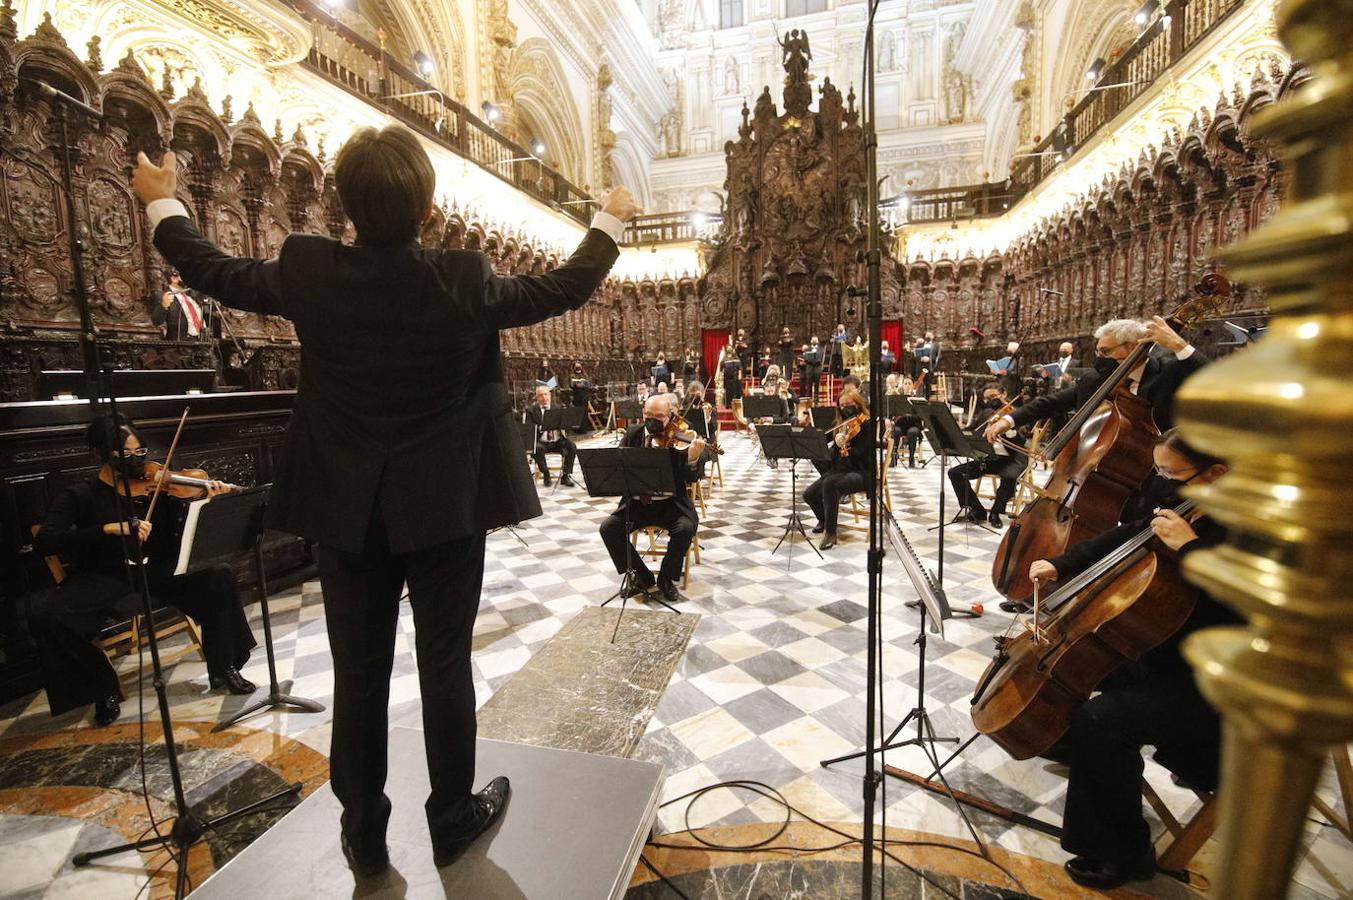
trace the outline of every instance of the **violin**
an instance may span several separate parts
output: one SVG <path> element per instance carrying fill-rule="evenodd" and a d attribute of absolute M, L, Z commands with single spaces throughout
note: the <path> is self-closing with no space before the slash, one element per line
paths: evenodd
<path fill-rule="evenodd" d="M 689 428 L 684 419 L 677 415 L 672 418 L 665 426 L 663 432 L 653 437 L 653 444 L 658 447 L 686 450 L 696 441 L 705 441 L 700 435 Z M 725 453 L 723 449 L 706 441 L 705 446 L 712 449 L 719 455 Z"/>
<path fill-rule="evenodd" d="M 850 449 L 850 443 L 860 432 L 864 424 L 870 420 L 870 412 L 861 410 L 857 415 L 845 420 L 832 428 L 831 433 L 841 432 L 845 437 L 845 441 L 840 447 L 840 457 L 849 457 Z"/>
<path fill-rule="evenodd" d="M 142 476 L 126 478 L 125 483 L 129 485 L 132 498 L 140 498 L 152 495 L 163 481 L 161 492 L 184 500 L 198 500 L 205 495 L 212 481 L 207 472 L 201 469 L 171 470 L 159 462 L 149 461 Z M 124 479 L 113 472 L 111 466 L 106 465 L 100 470 L 99 481 L 111 486 L 121 494 L 124 489 Z M 237 489 L 236 485 L 224 484 L 227 490 Z"/>

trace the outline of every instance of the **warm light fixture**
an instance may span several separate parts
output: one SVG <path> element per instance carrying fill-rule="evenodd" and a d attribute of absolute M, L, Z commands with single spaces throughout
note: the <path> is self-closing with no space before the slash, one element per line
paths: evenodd
<path fill-rule="evenodd" d="M 421 50 L 414 53 L 413 60 L 417 71 L 425 78 L 429 78 L 433 73 L 435 68 L 432 58 L 427 54 Z"/>
<path fill-rule="evenodd" d="M 707 222 L 707 216 L 703 211 L 695 210 L 690 213 L 690 221 L 692 226 L 697 229 L 703 228 Z"/>
<path fill-rule="evenodd" d="M 1103 71 L 1106 65 L 1106 61 L 1102 57 L 1098 57 L 1092 62 L 1085 75 L 1086 80 L 1093 82 L 1099 78 Z"/>
<path fill-rule="evenodd" d="M 1135 23 L 1139 26 L 1144 27 L 1150 23 L 1154 14 L 1159 8 L 1158 0 L 1147 0 L 1137 11 L 1134 16 Z"/>
<path fill-rule="evenodd" d="M 543 156 L 546 150 L 544 143 L 538 139 L 532 143 L 532 152 L 537 156 Z"/>
<path fill-rule="evenodd" d="M 492 125 L 498 121 L 501 114 L 498 108 L 492 103 L 486 100 L 481 105 L 481 110 L 486 121 Z"/>

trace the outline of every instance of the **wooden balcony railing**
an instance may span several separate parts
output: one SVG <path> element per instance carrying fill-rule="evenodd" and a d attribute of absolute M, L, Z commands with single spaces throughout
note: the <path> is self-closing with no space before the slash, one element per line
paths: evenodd
<path fill-rule="evenodd" d="M 460 103 L 432 92 L 436 87 L 378 45 L 338 21 L 311 0 L 283 0 L 316 27 L 316 41 L 303 65 L 337 86 L 379 108 L 428 139 L 478 165 L 518 189 L 586 224 L 595 206 L 586 193 L 536 157 L 530 151 L 501 134 Z M 391 100 L 395 95 L 418 94 Z"/>
<path fill-rule="evenodd" d="M 1031 153 L 1016 160 L 1011 171 L 1011 191 L 1021 196 L 1047 177 L 1058 166 L 1062 149 L 1078 147 L 1113 119 L 1135 99 L 1150 89 L 1154 81 L 1192 49 L 1213 29 L 1243 4 L 1246 0 L 1167 0 L 1163 15 L 1152 22 L 1118 58 L 1104 67 L 1095 83 L 1086 88 L 1099 87 L 1077 101 L 1050 134 L 1034 147 Z"/>
<path fill-rule="evenodd" d="M 922 223 L 952 221 L 1001 216 L 1020 195 L 1010 192 L 1004 183 L 974 185 L 911 191 L 882 201 L 883 208 L 892 212 L 891 218 L 898 223 Z"/>
<path fill-rule="evenodd" d="M 718 233 L 723 218 L 717 214 L 694 214 L 690 212 L 675 211 L 635 216 L 626 224 L 625 241 L 629 244 L 650 244 L 694 241 Z"/>

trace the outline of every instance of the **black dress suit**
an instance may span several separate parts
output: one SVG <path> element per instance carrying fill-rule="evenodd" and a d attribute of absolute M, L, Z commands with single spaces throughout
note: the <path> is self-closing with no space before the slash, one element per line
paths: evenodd
<path fill-rule="evenodd" d="M 681 578 L 686 553 L 698 529 L 698 513 L 685 486 L 701 478 L 704 462 L 694 467 L 689 465 L 686 450 L 671 450 L 674 482 L 679 490 L 671 497 L 653 499 L 647 503 L 631 498 L 621 498 L 616 510 L 600 525 L 600 534 L 618 573 L 627 571 L 627 560 L 637 574 L 637 583 L 645 588 L 654 584 L 654 577 L 642 557 L 633 547 L 626 532 L 627 507 L 630 527 L 635 529 L 651 525 L 666 529 L 670 535 L 657 579 L 665 584 L 674 584 Z M 645 425 L 641 422 L 627 428 L 620 447 L 645 447 Z"/>
<path fill-rule="evenodd" d="M 1162 433 L 1173 426 L 1173 404 L 1175 395 L 1184 381 L 1208 362 L 1197 350 L 1182 360 L 1172 355 L 1167 357 L 1150 356 L 1142 373 L 1137 392 L 1150 406 L 1155 424 Z M 1070 415 L 1083 406 L 1100 386 L 1103 376 L 1096 371 L 1079 379 L 1076 384 L 1033 399 L 1014 411 L 1011 416 L 1018 428 L 1047 418 Z"/>
<path fill-rule="evenodd" d="M 1203 790 L 1216 788 L 1220 755 L 1220 720 L 1198 690 L 1190 668 L 1179 650 L 1184 638 L 1201 628 L 1242 623 L 1241 616 L 1201 592 L 1191 616 L 1175 634 L 1134 663 L 1125 664 L 1099 684 L 1100 692 L 1075 709 L 1068 732 L 1044 755 L 1070 765 L 1061 844 L 1069 853 L 1126 863 L 1144 857 L 1150 849 L 1150 831 L 1142 813 L 1143 745 L 1155 746 L 1155 760 Z M 1118 526 L 1070 548 L 1052 561 L 1062 582 L 1083 571 L 1125 541 L 1149 527 L 1149 517 Z M 1200 518 L 1192 524 L 1199 538 L 1179 550 L 1179 556 L 1222 542 L 1225 530 L 1209 518 Z M 1161 494 L 1138 503 L 1137 507 L 1175 506 L 1178 498 Z M 1153 491 L 1172 484 L 1159 479 L 1151 484 Z"/>
<path fill-rule="evenodd" d="M 197 340 L 205 340 L 210 337 L 206 323 L 206 309 L 200 292 L 190 290 L 186 292 L 190 299 L 197 303 L 202 324 L 198 335 L 194 336 L 189 333 L 189 315 L 183 310 L 183 305 L 176 296 L 168 309 L 164 308 L 161 302 L 154 303 L 151 311 L 153 324 L 165 327 L 165 339 L 174 341 Z"/>
<path fill-rule="evenodd" d="M 540 507 L 506 391 L 500 357 L 499 330 L 532 324 L 582 306 L 599 286 L 619 254 L 614 239 L 594 227 L 563 266 L 541 276 L 499 277 L 481 252 L 421 248 L 415 241 L 396 247 L 345 245 L 324 236 L 291 234 L 276 259 L 236 259 L 215 248 L 180 214 L 157 224 L 154 244 L 189 284 L 236 308 L 290 318 L 304 347 L 299 389 L 273 489 L 269 525 L 317 541 L 329 637 L 336 667 L 331 769 L 333 787 L 344 808 L 342 829 L 358 852 L 382 845 L 391 807 L 385 795 L 388 696 L 400 596 L 407 580 L 413 610 L 431 794 L 425 806 L 435 852 L 445 846 L 471 815 L 476 725 L 470 646 L 481 591 L 486 531 L 540 514 Z"/>
<path fill-rule="evenodd" d="M 539 404 L 532 404 L 526 410 L 528 419 L 536 428 L 536 442 L 532 457 L 542 475 L 544 483 L 548 485 L 551 478 L 548 467 L 546 454 L 550 452 L 560 453 L 562 457 L 561 475 L 571 476 L 576 455 L 576 444 L 561 431 L 557 432 L 553 440 L 545 440 L 545 433 L 541 431 L 543 424 L 543 411 Z"/>
<path fill-rule="evenodd" d="M 948 469 L 948 475 L 961 509 L 981 515 L 986 513 L 979 497 L 970 482 L 989 474 L 997 475 L 999 480 L 993 501 L 992 511 L 997 515 L 1004 515 L 1016 491 L 1019 479 L 1027 467 L 1027 454 L 1006 447 L 1007 453 L 994 453 L 989 456 L 973 459 Z M 978 436 L 1000 404 L 995 405 L 981 411 L 967 431 Z M 1021 446 L 1028 440 L 1018 434 L 1007 439 Z"/>

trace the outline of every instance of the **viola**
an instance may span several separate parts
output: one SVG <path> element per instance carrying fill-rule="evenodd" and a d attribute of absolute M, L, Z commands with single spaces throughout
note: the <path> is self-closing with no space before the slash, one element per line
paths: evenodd
<path fill-rule="evenodd" d="M 833 433 L 838 432 L 845 435 L 845 441 L 840 447 L 840 457 L 849 457 L 850 449 L 850 443 L 860 432 L 864 424 L 870 420 L 870 412 L 862 411 L 856 415 L 840 423 L 832 429 Z"/>
<path fill-rule="evenodd" d="M 679 416 L 674 416 L 664 427 L 664 431 L 653 437 L 653 444 L 660 447 L 683 450 L 688 449 L 697 440 L 704 440 L 699 434 L 690 429 L 684 419 Z M 706 441 L 705 446 L 714 450 L 717 454 L 722 455 L 725 450 Z"/>
<path fill-rule="evenodd" d="M 997 637 L 997 653 L 976 686 L 970 711 L 975 728 L 1020 760 L 1044 753 L 1068 730 L 1074 711 L 1112 671 L 1164 642 L 1187 622 L 1197 602 L 1198 591 L 1184 580 L 1175 555 L 1160 547 L 1149 526 L 1093 566 L 1037 601 L 1033 620 L 1018 637 Z M 1186 518 L 1195 506 L 1190 499 L 1174 509 Z"/>
<path fill-rule="evenodd" d="M 1114 527 L 1129 496 L 1138 489 L 1152 469 L 1152 451 L 1158 432 L 1146 401 L 1127 389 L 1126 378 L 1146 360 L 1153 344 L 1138 345 L 1042 450 L 1041 457 L 1054 463 L 1046 486 L 1037 490 L 1035 499 L 1015 518 L 1003 538 L 993 563 L 992 580 L 997 590 L 1010 600 L 1027 601 L 1035 590 L 1027 572 L 1033 562 L 1058 556 L 1070 545 Z M 1224 277 L 1213 272 L 1195 289 L 1199 293 L 1166 316 L 1177 330 L 1189 328 L 1219 307 L 1230 289 Z"/>

